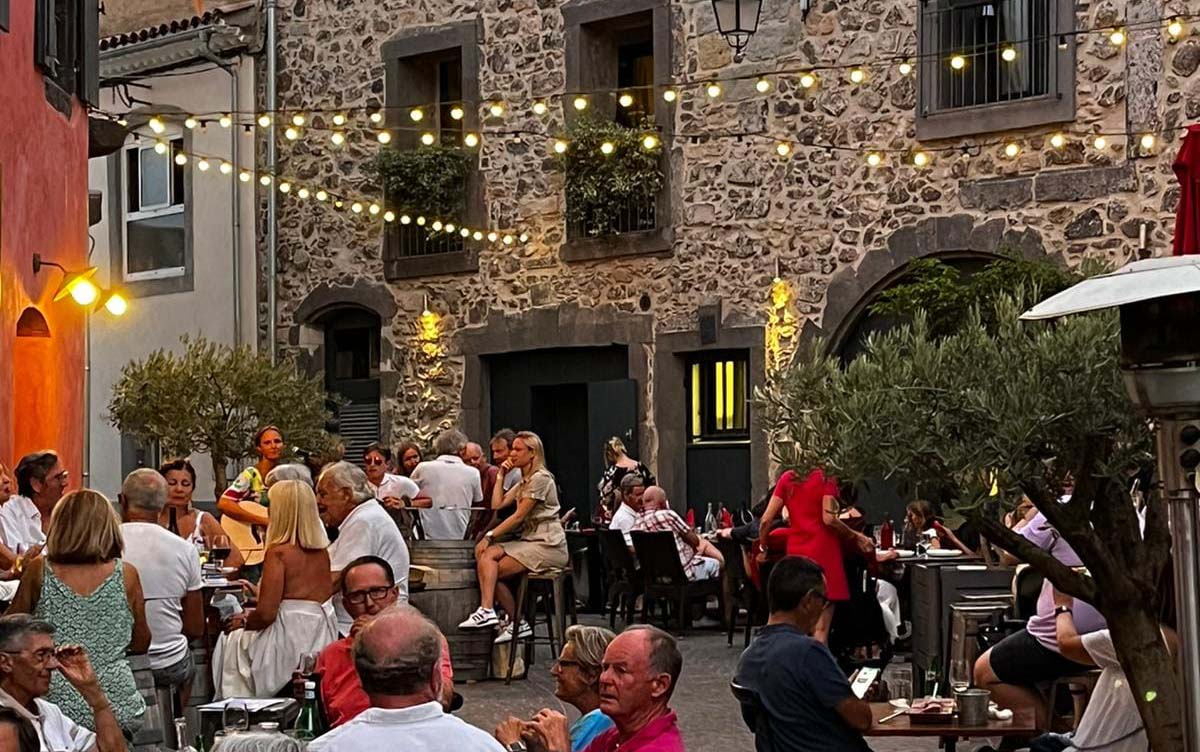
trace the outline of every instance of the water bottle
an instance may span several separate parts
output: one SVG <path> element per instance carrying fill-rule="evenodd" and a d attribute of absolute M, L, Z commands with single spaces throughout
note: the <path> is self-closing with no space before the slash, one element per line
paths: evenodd
<path fill-rule="evenodd" d="M 316 698 L 316 684 L 312 681 L 306 681 L 304 687 L 305 694 L 304 703 L 296 722 L 294 733 L 295 738 L 302 741 L 310 741 L 320 736 L 325 730 L 321 722 L 320 713 Z"/>
<path fill-rule="evenodd" d="M 715 531 L 717 526 L 716 519 L 714 512 L 713 504 L 710 502 L 707 506 L 706 515 L 704 525 L 704 531 L 707 533 L 711 533 Z"/>

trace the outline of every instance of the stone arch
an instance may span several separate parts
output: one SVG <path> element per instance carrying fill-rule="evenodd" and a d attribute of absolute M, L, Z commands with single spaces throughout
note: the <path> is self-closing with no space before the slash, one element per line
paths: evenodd
<path fill-rule="evenodd" d="M 293 313 L 293 317 L 297 325 L 312 325 L 329 312 L 338 308 L 347 307 L 366 309 L 377 315 L 381 322 L 390 322 L 396 315 L 398 308 L 390 290 L 384 285 L 372 283 L 363 278 L 359 278 L 349 285 L 340 285 L 324 282 L 314 288 L 303 297 Z"/>
<path fill-rule="evenodd" d="M 806 323 L 801 334 L 801 348 L 810 346 L 821 337 L 828 353 L 839 353 L 877 295 L 902 276 L 911 260 L 935 256 L 948 259 L 995 258 L 1002 247 L 1029 259 L 1044 258 L 1048 256 L 1040 233 L 1032 229 L 1020 230 L 1010 227 L 1007 218 L 986 219 L 967 214 L 928 218 L 894 231 L 888 238 L 884 247 L 868 252 L 857 266 L 843 268 L 832 277 L 826 292 L 826 305 L 819 324 L 812 320 Z"/>

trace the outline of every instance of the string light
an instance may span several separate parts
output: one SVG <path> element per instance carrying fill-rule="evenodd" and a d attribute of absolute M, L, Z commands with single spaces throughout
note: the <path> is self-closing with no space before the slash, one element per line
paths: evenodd
<path fill-rule="evenodd" d="M 387 145 L 391 140 L 391 135 L 389 131 L 384 130 L 379 132 L 376 137 L 379 143 Z"/>
<path fill-rule="evenodd" d="M 871 168 L 877 167 L 882 163 L 883 159 L 882 155 L 878 152 L 869 152 L 866 156 L 866 162 Z"/>
<path fill-rule="evenodd" d="M 336 146 L 342 146 L 345 142 L 346 138 L 344 133 L 340 131 L 333 131 L 330 137 L 332 143 Z"/>
<path fill-rule="evenodd" d="M 232 119 L 231 115 L 227 114 L 222 114 L 219 118 L 218 122 L 221 128 L 227 128 L 231 127 L 232 123 Z"/>
<path fill-rule="evenodd" d="M 1169 22 L 1167 29 L 1168 34 L 1171 38 L 1172 42 L 1177 41 L 1182 35 L 1184 31 L 1184 26 L 1181 20 L 1177 16 Z"/>
<path fill-rule="evenodd" d="M 489 109 L 491 116 L 496 117 L 501 117 L 505 111 L 503 103 L 495 100 L 490 106 Z"/>
<path fill-rule="evenodd" d="M 815 74 L 809 72 L 801 75 L 799 82 L 802 88 L 809 89 L 816 85 L 817 80 Z"/>
<path fill-rule="evenodd" d="M 526 243 L 529 239 L 529 235 L 526 233 L 521 233 L 518 239 L 520 243 Z"/>
<path fill-rule="evenodd" d="M 554 142 L 553 150 L 558 154 L 562 154 L 566 152 L 568 148 L 568 144 L 565 140 L 559 139 Z"/>
<path fill-rule="evenodd" d="M 424 132 L 420 137 L 421 143 L 426 146 L 430 146 L 434 144 L 435 140 L 435 137 L 432 132 Z"/>
<path fill-rule="evenodd" d="M 174 155 L 174 160 L 176 164 L 181 166 L 187 164 L 188 158 L 186 154 L 182 152 L 179 152 Z"/>
<path fill-rule="evenodd" d="M 185 118 L 184 124 L 185 128 L 191 130 L 196 128 L 199 122 L 196 118 L 192 117 Z"/>
<path fill-rule="evenodd" d="M 270 115 L 264 113 L 257 118 L 257 122 L 259 126 L 264 128 L 270 126 L 272 120 Z"/>
<path fill-rule="evenodd" d="M 615 148 L 614 144 L 606 141 L 600 145 L 600 149 L 601 153 L 607 156 L 612 154 L 614 152 Z"/>
<path fill-rule="evenodd" d="M 860 84 L 864 82 L 866 77 L 865 71 L 861 68 L 855 68 L 850 71 L 849 77 L 852 84 Z"/>
<path fill-rule="evenodd" d="M 368 212 L 372 215 L 377 215 L 381 212 L 381 207 L 376 203 L 371 203 L 368 208 Z"/>
<path fill-rule="evenodd" d="M 279 183 L 278 188 L 280 192 L 285 194 L 289 193 L 291 189 L 291 183 L 284 181 Z"/>
<path fill-rule="evenodd" d="M 389 210 L 384 213 L 383 217 L 386 222 L 390 223 L 394 221 L 396 217 L 394 211 Z"/>
<path fill-rule="evenodd" d="M 297 127 L 301 127 L 305 125 L 306 121 L 306 116 L 302 113 L 295 113 L 292 118 L 292 124 Z"/>
<path fill-rule="evenodd" d="M 462 227 L 459 232 L 460 236 L 465 239 L 471 235 L 471 231 L 466 227 Z"/>
<path fill-rule="evenodd" d="M 1155 135 L 1148 133 L 1141 136 L 1140 143 L 1142 149 L 1148 151 L 1154 148 L 1156 142 Z"/>
<path fill-rule="evenodd" d="M 966 60 L 964 56 L 960 54 L 956 54 L 950 58 L 950 64 L 951 68 L 957 71 L 960 71 L 964 69 L 966 65 Z"/>
<path fill-rule="evenodd" d="M 305 199 L 309 198 L 310 194 L 309 190 L 305 187 L 301 187 L 297 192 L 297 196 L 301 199 Z"/>
<path fill-rule="evenodd" d="M 763 77 L 764 78 L 759 78 L 755 84 L 756 91 L 760 93 L 767 93 L 771 87 L 771 83 L 767 78 Z"/>
<path fill-rule="evenodd" d="M 456 226 L 452 223 L 446 223 L 443 228 L 446 233 L 451 234 L 455 232 Z"/>
<path fill-rule="evenodd" d="M 497 232 L 492 231 L 487 234 L 487 238 L 489 242 L 496 242 L 499 236 Z"/>
<path fill-rule="evenodd" d="M 339 199 L 334 199 L 333 204 L 334 208 L 338 210 L 342 209 L 344 206 L 344 202 Z"/>
<path fill-rule="evenodd" d="M 467 147 L 474 148 L 479 144 L 479 136 L 472 132 L 464 134 L 464 143 Z"/>
<path fill-rule="evenodd" d="M 414 122 L 419 122 L 423 119 L 424 115 L 423 111 L 419 108 L 413 108 L 410 112 L 410 119 Z"/>
<path fill-rule="evenodd" d="M 272 181 L 271 175 L 262 175 L 259 179 L 261 185 L 265 186 L 269 186 Z"/>
<path fill-rule="evenodd" d="M 705 90 L 708 97 L 714 99 L 720 96 L 722 92 L 721 86 L 717 82 L 712 82 L 707 85 Z"/>
<path fill-rule="evenodd" d="M 233 169 L 233 165 L 227 161 L 222 161 L 219 167 L 219 171 L 223 174 L 227 175 L 232 173 Z"/>
<path fill-rule="evenodd" d="M 924 167 L 928 165 L 930 161 L 930 157 L 928 153 L 923 151 L 917 151 L 912 156 L 913 164 L 917 167 Z"/>
<path fill-rule="evenodd" d="M 677 100 L 677 92 L 673 89 L 668 88 L 663 91 L 662 96 L 665 102 L 671 103 Z"/>
<path fill-rule="evenodd" d="M 248 171 L 243 170 L 239 174 L 239 180 L 244 183 L 248 183 L 252 178 L 252 174 Z"/>
<path fill-rule="evenodd" d="M 165 154 L 168 150 L 168 146 L 166 142 L 161 140 L 155 142 L 154 150 L 157 154 L 161 155 Z"/>
<path fill-rule="evenodd" d="M 511 234 L 507 234 L 503 236 L 503 243 L 506 245 L 512 245 L 515 240 Z"/>
<path fill-rule="evenodd" d="M 472 238 L 476 241 L 480 241 L 483 237 L 483 233 L 479 230 L 475 230 L 472 234 Z"/>
<path fill-rule="evenodd" d="M 532 109 L 535 115 L 541 116 L 546 114 L 548 108 L 545 102 L 540 100 L 534 102 Z"/>
<path fill-rule="evenodd" d="M 351 208 L 352 212 L 356 214 L 360 214 L 363 210 L 363 206 L 361 202 L 352 202 Z"/>
<path fill-rule="evenodd" d="M 1051 146 L 1056 149 L 1062 149 L 1066 144 L 1066 137 L 1061 133 L 1056 133 L 1051 136 L 1050 141 Z"/>
<path fill-rule="evenodd" d="M 418 216 L 416 220 L 417 225 L 420 226 L 424 226 L 427 222 L 425 217 L 423 216 Z"/>
<path fill-rule="evenodd" d="M 431 228 L 436 232 L 443 230 L 443 224 L 440 220 L 436 220 L 431 224 Z"/>
<path fill-rule="evenodd" d="M 573 100 L 573 106 L 577 111 L 581 111 L 585 110 L 588 106 L 589 102 L 587 98 L 583 96 L 576 96 Z"/>
<path fill-rule="evenodd" d="M 1106 138 L 1102 136 L 1098 136 L 1094 139 L 1093 144 L 1094 148 L 1098 150 L 1102 150 L 1106 148 L 1107 144 Z"/>
<path fill-rule="evenodd" d="M 659 141 L 657 137 L 651 134 L 647 134 L 642 140 L 643 147 L 647 150 L 653 150 L 659 145 Z"/>
<path fill-rule="evenodd" d="M 1005 155 L 1009 158 L 1015 158 L 1020 152 L 1020 146 L 1015 142 L 1010 142 L 1005 145 L 1004 150 Z"/>
<path fill-rule="evenodd" d="M 618 99 L 618 103 L 621 107 L 626 108 L 632 106 L 634 100 L 631 94 L 626 92 L 620 95 Z"/>
<path fill-rule="evenodd" d="M 197 163 L 197 168 L 203 172 L 207 171 L 210 167 L 210 163 L 205 159 L 201 158 Z"/>
<path fill-rule="evenodd" d="M 401 224 L 406 225 L 410 224 L 412 221 L 411 217 L 407 214 L 403 214 L 400 218 Z"/>
<path fill-rule="evenodd" d="M 152 131 L 157 134 L 162 134 L 165 130 L 165 123 L 161 118 L 154 116 L 147 122 Z"/>
<path fill-rule="evenodd" d="M 285 130 L 285 137 L 289 140 L 296 140 L 300 134 L 298 129 L 294 127 L 290 126 Z"/>
<path fill-rule="evenodd" d="M 333 125 L 339 127 L 344 126 L 347 121 L 346 115 L 342 113 L 337 113 L 333 115 L 332 120 Z"/>
<path fill-rule="evenodd" d="M 382 123 L 384 118 L 382 111 L 377 110 L 370 113 L 369 118 L 370 122 L 374 124 L 378 124 Z"/>
<path fill-rule="evenodd" d="M 1006 62 L 1012 62 L 1016 60 L 1017 56 L 1017 50 L 1013 47 L 1009 46 L 1004 48 L 1001 53 L 1001 58 Z"/>
<path fill-rule="evenodd" d="M 463 119 L 465 113 L 462 107 L 457 105 L 452 107 L 449 114 L 452 119 L 457 121 Z"/>
<path fill-rule="evenodd" d="M 322 202 L 326 201 L 328 197 L 328 193 L 322 189 L 320 189 L 316 192 L 315 197 L 318 201 Z"/>
<path fill-rule="evenodd" d="M 1115 46 L 1120 46 L 1124 44 L 1126 40 L 1126 34 L 1124 28 L 1116 28 L 1110 33 L 1109 38 L 1110 42 Z"/>
<path fill-rule="evenodd" d="M 786 157 L 790 155 L 792 150 L 791 144 L 785 141 L 781 141 L 776 144 L 775 150 L 777 154 L 782 157 Z"/>
<path fill-rule="evenodd" d="M 899 72 L 901 76 L 907 77 L 912 73 L 913 67 L 911 63 L 907 60 L 900 63 L 898 67 Z"/>

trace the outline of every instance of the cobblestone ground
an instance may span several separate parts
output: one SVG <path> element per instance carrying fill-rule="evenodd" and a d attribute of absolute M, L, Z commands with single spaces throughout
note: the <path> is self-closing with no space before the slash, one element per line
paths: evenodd
<path fill-rule="evenodd" d="M 753 738 L 743 723 L 728 686 L 741 651 L 741 643 L 735 639 L 734 647 L 727 647 L 724 634 L 716 630 L 699 630 L 680 640 L 684 661 L 683 675 L 672 702 L 689 752 L 729 752 L 733 750 L 754 750 Z M 502 680 L 457 685 L 456 689 L 464 696 L 465 704 L 457 715 L 469 723 L 491 731 L 500 720 L 511 715 L 527 717 L 544 707 L 559 710 L 573 719 L 578 713 L 553 697 L 554 681 L 549 672 L 549 650 L 539 645 L 536 661 L 527 680 L 517 681 L 506 687 Z M 934 752 L 938 747 L 934 740 L 869 739 L 872 749 L 882 752 Z M 595 617 L 580 615 L 583 622 L 596 623 Z M 959 749 L 972 750 L 975 745 L 961 744 Z"/>

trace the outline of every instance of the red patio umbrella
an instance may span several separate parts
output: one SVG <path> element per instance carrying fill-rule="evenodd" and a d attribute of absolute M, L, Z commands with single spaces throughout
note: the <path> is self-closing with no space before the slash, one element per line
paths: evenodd
<path fill-rule="evenodd" d="M 1180 187 L 1173 248 L 1173 255 L 1200 254 L 1200 124 L 1188 126 L 1187 133 L 1173 166 Z"/>

